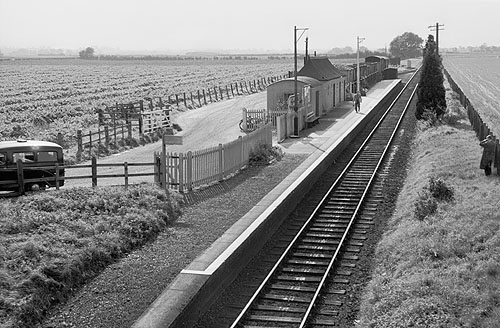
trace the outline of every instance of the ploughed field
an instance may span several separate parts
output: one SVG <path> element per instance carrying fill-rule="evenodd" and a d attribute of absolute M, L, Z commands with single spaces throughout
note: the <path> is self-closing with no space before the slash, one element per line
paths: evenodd
<path fill-rule="evenodd" d="M 66 140 L 75 135 L 78 129 L 88 129 L 97 123 L 96 108 L 117 103 L 126 103 L 141 100 L 147 97 L 161 97 L 166 100 L 170 96 L 194 93 L 216 87 L 224 87 L 232 83 L 250 81 L 286 74 L 293 66 L 292 59 L 226 60 L 187 60 L 129 61 L 105 61 L 70 59 L 65 60 L 49 59 L 32 60 L 0 61 L 0 121 L 2 125 L 0 132 L 0 140 L 13 139 L 19 136 L 54 141 L 59 131 Z"/>
<path fill-rule="evenodd" d="M 444 66 L 448 71 L 453 79 L 467 96 L 472 104 L 483 120 L 489 127 L 496 136 L 500 136 L 500 55 L 461 54 L 444 54 L 443 59 Z"/>

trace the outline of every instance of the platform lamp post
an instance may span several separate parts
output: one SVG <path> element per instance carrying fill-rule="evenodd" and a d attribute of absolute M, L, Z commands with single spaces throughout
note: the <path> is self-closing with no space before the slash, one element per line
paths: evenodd
<path fill-rule="evenodd" d="M 293 125 L 294 125 L 294 133 L 293 137 L 299 137 L 298 114 L 297 87 L 297 43 L 303 35 L 308 29 L 309 28 L 298 28 L 294 25 L 294 105 L 293 107 L 295 114 Z M 302 31 L 302 33 L 297 40 L 297 31 Z"/>
<path fill-rule="evenodd" d="M 357 83 L 356 88 L 357 86 L 356 92 L 360 92 L 360 72 L 359 55 L 359 45 L 363 40 L 364 42 L 365 38 L 360 38 L 358 35 L 357 40 L 357 77 Z"/>

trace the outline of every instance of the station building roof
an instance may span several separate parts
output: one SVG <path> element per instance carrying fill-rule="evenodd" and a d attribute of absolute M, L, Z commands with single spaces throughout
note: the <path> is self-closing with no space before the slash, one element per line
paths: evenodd
<path fill-rule="evenodd" d="M 297 75 L 302 76 L 311 77 L 319 81 L 327 81 L 342 77 L 344 75 L 337 69 L 333 65 L 327 57 L 308 57 L 306 60 L 304 65 Z"/>

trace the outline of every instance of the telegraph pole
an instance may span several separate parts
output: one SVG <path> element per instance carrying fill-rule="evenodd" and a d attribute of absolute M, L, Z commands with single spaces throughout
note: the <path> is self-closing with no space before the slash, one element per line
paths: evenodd
<path fill-rule="evenodd" d="M 357 87 L 356 85 L 357 89 L 356 91 L 359 92 L 360 90 L 360 71 L 359 54 L 359 46 L 360 42 L 364 41 L 366 39 L 364 38 L 360 38 L 358 35 L 357 40 Z"/>
<path fill-rule="evenodd" d="M 440 28 L 445 26 L 442 24 L 436 23 L 435 27 L 434 25 L 428 26 L 428 28 L 432 31 L 436 31 L 436 54 L 439 55 L 439 30 L 444 30 L 444 28 Z"/>
<path fill-rule="evenodd" d="M 299 135 L 298 119 L 297 115 L 298 109 L 297 88 L 298 90 L 297 83 L 297 43 L 308 28 L 298 28 L 294 25 L 294 107 L 294 111 L 296 115 L 294 119 L 294 136 L 298 137 Z M 299 37 L 299 39 L 297 39 L 297 30 L 301 30 L 303 32 L 302 33 Z"/>

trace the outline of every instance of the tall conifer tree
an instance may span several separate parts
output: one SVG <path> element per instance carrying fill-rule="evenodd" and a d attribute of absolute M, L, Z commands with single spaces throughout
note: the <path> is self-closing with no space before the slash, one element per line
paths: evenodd
<path fill-rule="evenodd" d="M 445 89 L 443 84 L 444 80 L 444 76 L 442 70 L 442 63 L 441 58 L 436 51 L 436 44 L 432 35 L 429 35 L 426 45 L 423 51 L 423 60 L 421 76 L 417 91 L 418 98 L 415 115 L 416 115 L 417 119 L 422 119 L 425 109 L 435 114 L 438 118 L 444 114 L 446 109 Z"/>

